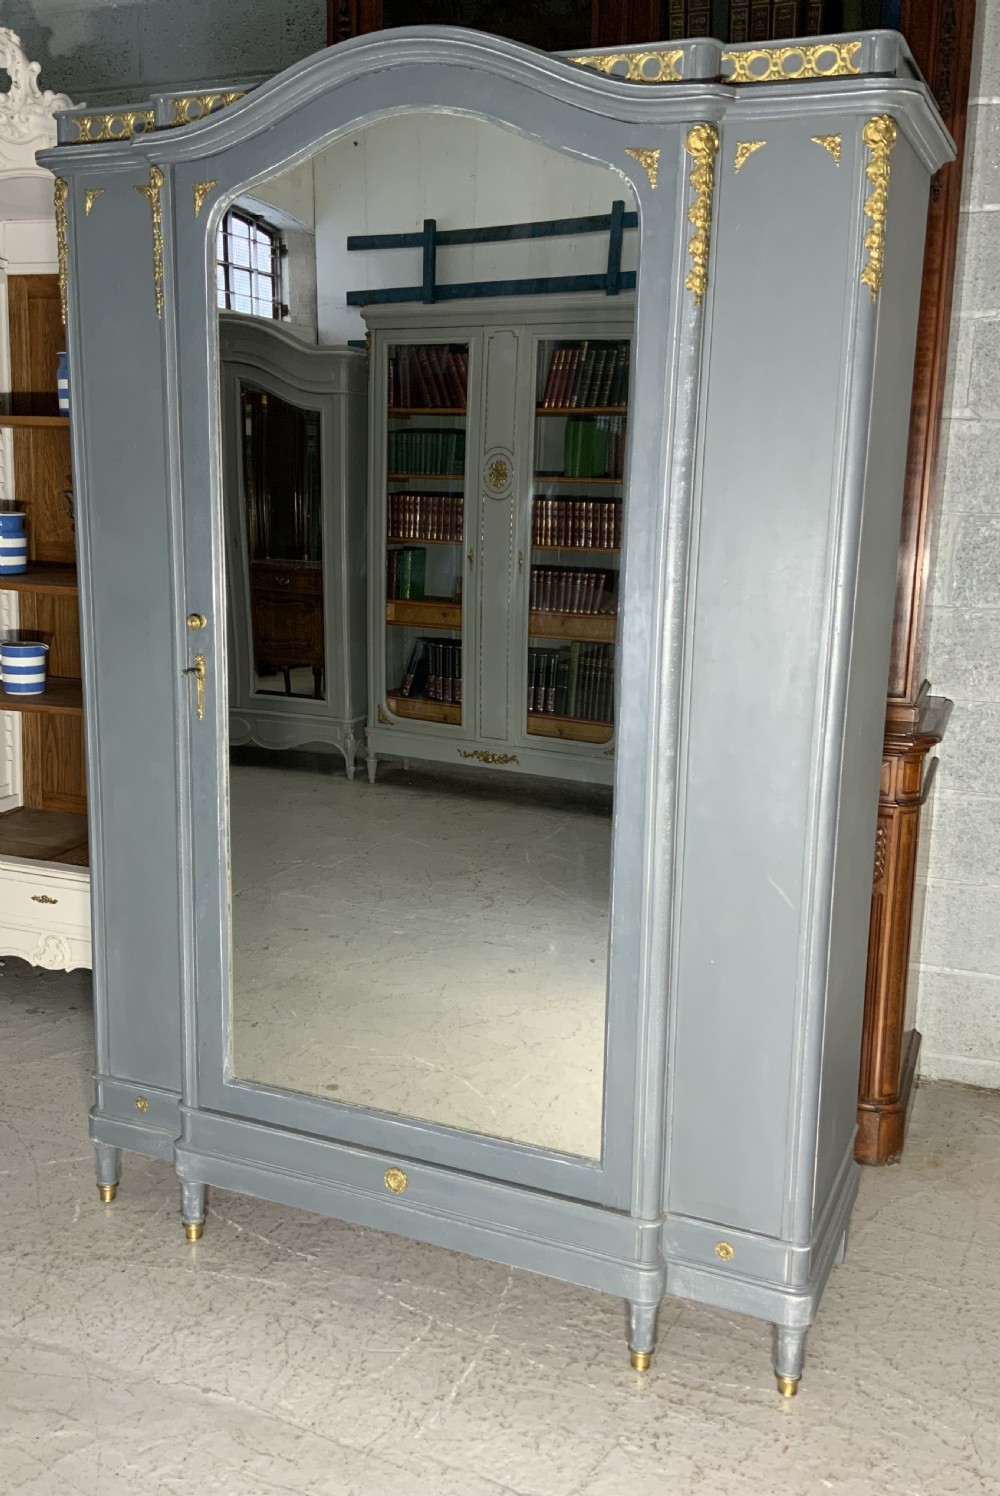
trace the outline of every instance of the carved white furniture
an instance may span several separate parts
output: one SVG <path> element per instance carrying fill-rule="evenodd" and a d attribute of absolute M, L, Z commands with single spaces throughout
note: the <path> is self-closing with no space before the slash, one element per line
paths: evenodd
<path fill-rule="evenodd" d="M 365 472 L 367 384 L 363 352 L 311 345 L 278 326 L 234 312 L 220 317 L 230 639 L 230 742 L 274 749 L 331 745 L 343 754 L 348 778 L 352 778 L 365 717 Z"/>
<path fill-rule="evenodd" d="M 52 174 L 35 163 L 35 152 L 56 141 L 55 110 L 71 107 L 69 99 L 38 87 L 39 64 L 28 61 L 14 32 L 0 27 L 0 69 L 10 75 L 10 87 L 0 101 L 0 505 L 28 509 L 29 528 L 52 499 L 53 464 L 68 475 L 67 420 L 56 417 L 55 361 L 46 342 L 44 356 L 29 346 L 31 329 L 43 324 L 51 335 L 56 311 L 57 246 Z M 0 952 L 52 969 L 91 965 L 89 871 L 59 857 L 86 858 L 79 719 L 52 709 L 55 693 L 34 700 L 30 720 L 7 706 L 0 689 Z M 66 548 L 61 569 L 32 567 L 24 577 L 0 579 L 0 631 L 11 632 L 25 626 L 61 632 L 61 659 L 75 653 L 75 578 Z M 63 546 L 72 546 L 65 501 L 55 494 Z M 18 393 L 12 397 L 12 314 L 18 364 Z M 25 388 L 25 371 L 38 368 L 43 377 Z M 52 415 L 25 414 L 42 404 Z M 79 682 L 67 694 L 80 701 Z"/>

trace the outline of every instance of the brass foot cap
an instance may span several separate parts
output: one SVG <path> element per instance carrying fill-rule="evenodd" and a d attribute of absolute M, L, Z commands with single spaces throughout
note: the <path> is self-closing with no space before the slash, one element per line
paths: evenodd
<path fill-rule="evenodd" d="M 184 1223 L 184 1229 L 186 1238 L 188 1242 L 194 1242 L 202 1239 L 204 1228 L 204 1222 L 195 1222 L 193 1223 Z"/>
<path fill-rule="evenodd" d="M 652 1352 L 648 1351 L 638 1351 L 630 1348 L 630 1361 L 633 1369 L 639 1371 L 645 1371 L 650 1368 L 652 1359 Z"/>
<path fill-rule="evenodd" d="M 776 1377 L 777 1387 L 780 1395 L 785 1398 L 791 1398 L 797 1395 L 800 1379 L 799 1377 L 784 1376 L 776 1373 Z"/>
<path fill-rule="evenodd" d="M 116 1198 L 118 1187 L 117 1183 L 105 1185 L 98 1185 L 99 1196 L 102 1203 L 110 1203 Z"/>

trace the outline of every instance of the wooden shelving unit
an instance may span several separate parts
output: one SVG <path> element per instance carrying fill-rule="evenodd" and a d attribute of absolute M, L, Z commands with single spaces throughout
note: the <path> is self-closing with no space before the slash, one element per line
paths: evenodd
<path fill-rule="evenodd" d="M 627 415 L 627 407 L 622 405 L 616 406 L 586 407 L 536 407 L 536 415 L 542 417 L 563 417 L 617 415 Z"/>
<path fill-rule="evenodd" d="M 537 486 L 546 486 L 555 484 L 564 485 L 621 485 L 624 481 L 622 477 L 572 477 L 556 474 L 534 473 L 534 481 Z"/>
<path fill-rule="evenodd" d="M 60 415 L 0 415 L 0 427 L 19 429 L 69 429 L 69 417 Z"/>
<path fill-rule="evenodd" d="M 529 713 L 527 719 L 527 731 L 529 735 L 540 736 L 587 743 L 601 743 L 609 741 L 613 733 L 613 724 L 557 716 L 545 713 Z"/>
<path fill-rule="evenodd" d="M 387 697 L 387 702 L 394 715 L 408 719 L 457 725 L 461 723 L 461 705 L 418 698 L 405 697 L 391 692 Z"/>
<path fill-rule="evenodd" d="M 27 713 L 36 712 L 83 716 L 82 683 L 79 679 L 48 676 L 44 692 L 38 695 L 7 695 L 0 682 L 0 710 Z"/>
<path fill-rule="evenodd" d="M 587 642 L 614 643 L 616 636 L 617 616 L 605 614 L 590 615 L 586 614 L 533 611 L 529 613 L 529 636 L 564 639 Z"/>
<path fill-rule="evenodd" d="M 389 598 L 386 602 L 386 623 L 414 627 L 460 630 L 462 621 L 462 606 L 444 599 L 405 600 Z"/>
<path fill-rule="evenodd" d="M 465 407 L 393 407 L 388 409 L 387 413 L 390 418 L 407 418 L 411 416 L 464 416 L 468 413 Z"/>
<path fill-rule="evenodd" d="M 5 590 L 59 596 L 78 596 L 78 585 L 76 568 L 65 564 L 53 565 L 31 564 L 24 573 L 0 576 L 0 590 Z"/>
<path fill-rule="evenodd" d="M 85 859 L 86 796 L 75 533 L 72 512 L 72 479 L 69 417 L 59 414 L 56 384 L 57 354 L 66 346 L 55 274 L 10 276 L 7 285 L 10 338 L 11 385 L 0 427 L 12 431 L 14 490 L 18 505 L 26 515 L 29 566 L 24 573 L 0 578 L 0 594 L 16 594 L 16 626 L 27 637 L 41 638 L 48 646 L 46 691 L 37 696 L 7 696 L 0 685 L 0 711 L 19 715 L 21 807 L 0 817 L 0 852 L 49 860 L 63 859 L 68 815 L 79 819 L 69 830 L 74 850 Z M 51 835 L 45 835 L 45 817 L 54 817 Z M 12 845 L 36 849 L 11 852 Z"/>

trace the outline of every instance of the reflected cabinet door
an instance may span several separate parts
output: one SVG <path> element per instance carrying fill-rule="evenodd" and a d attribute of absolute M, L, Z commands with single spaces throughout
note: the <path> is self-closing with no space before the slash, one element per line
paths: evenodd
<path fill-rule="evenodd" d="M 242 458 L 254 687 L 257 692 L 323 698 L 325 669 L 322 532 L 323 527 L 319 412 L 300 408 L 246 382 L 241 384 Z"/>

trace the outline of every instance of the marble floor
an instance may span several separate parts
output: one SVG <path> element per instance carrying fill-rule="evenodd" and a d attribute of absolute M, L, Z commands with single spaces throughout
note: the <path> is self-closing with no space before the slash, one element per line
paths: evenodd
<path fill-rule="evenodd" d="M 242 753 L 231 769 L 233 918 L 234 1074 L 243 1078 L 589 1157 L 600 1157 L 610 868 L 611 790 L 518 776 L 381 764 L 376 785 L 317 770 L 306 755 Z"/>
<path fill-rule="evenodd" d="M 88 973 L 51 974 L 8 960 L 0 964 L 0 1160 L 5 1192 L 0 1254 L 0 1488 L 4 1496 L 448 1496 L 976 1496 L 1000 1492 L 1000 1406 L 996 1372 L 1000 1334 L 1000 1095 L 929 1082 L 917 1094 L 906 1155 L 900 1167 L 864 1171 L 848 1261 L 834 1272 L 815 1328 L 800 1396 L 784 1403 L 774 1391 L 767 1326 L 676 1300 L 663 1306 L 659 1351 L 648 1374 L 628 1369 L 620 1305 L 611 1298 L 384 1235 L 215 1190 L 202 1242 L 184 1243 L 171 1167 L 126 1154 L 118 1200 L 99 1205 L 87 1132 L 92 1038 Z"/>

